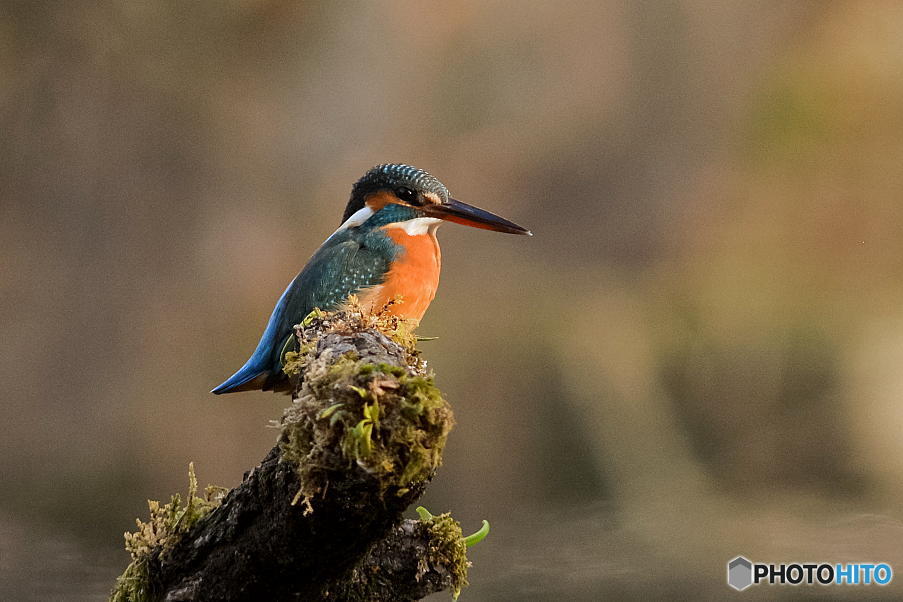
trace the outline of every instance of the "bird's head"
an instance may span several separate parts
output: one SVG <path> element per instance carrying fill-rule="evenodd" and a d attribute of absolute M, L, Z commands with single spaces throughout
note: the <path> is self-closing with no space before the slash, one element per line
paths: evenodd
<path fill-rule="evenodd" d="M 383 164 L 370 169 L 353 187 L 351 196 L 343 217 L 345 228 L 363 224 L 372 218 L 386 225 L 415 220 L 428 224 L 438 224 L 442 220 L 455 222 L 474 227 L 508 233 L 531 235 L 530 231 L 503 218 L 450 197 L 447 189 L 437 178 L 425 171 L 406 164 Z"/>

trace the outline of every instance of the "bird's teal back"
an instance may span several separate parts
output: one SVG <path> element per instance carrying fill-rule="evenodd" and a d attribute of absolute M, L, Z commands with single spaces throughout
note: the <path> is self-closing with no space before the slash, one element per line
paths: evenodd
<path fill-rule="evenodd" d="M 242 368 L 212 391 L 217 394 L 252 389 L 276 389 L 285 381 L 280 353 L 295 324 L 297 324 L 315 308 L 330 310 L 342 304 L 352 294 L 359 294 L 362 290 L 381 284 L 400 250 L 380 227 L 414 217 L 410 208 L 394 205 L 384 208 L 358 227 L 339 229 L 315 253 L 305 267 L 288 286 L 275 307 L 255 351 Z"/>

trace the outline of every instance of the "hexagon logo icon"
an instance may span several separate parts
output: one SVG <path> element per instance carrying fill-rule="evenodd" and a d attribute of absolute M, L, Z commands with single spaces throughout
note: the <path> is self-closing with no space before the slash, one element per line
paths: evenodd
<path fill-rule="evenodd" d="M 749 560 L 742 556 L 738 556 L 727 563 L 727 584 L 736 590 L 741 591 L 748 587 L 752 584 L 752 564 Z"/>

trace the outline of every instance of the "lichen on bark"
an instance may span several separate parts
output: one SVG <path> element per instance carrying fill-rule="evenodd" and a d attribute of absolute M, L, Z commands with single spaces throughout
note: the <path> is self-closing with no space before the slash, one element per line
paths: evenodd
<path fill-rule="evenodd" d="M 221 487 L 209 485 L 205 488 L 204 497 L 197 497 L 197 480 L 192 461 L 189 465 L 189 486 L 184 506 L 180 494 L 174 494 L 169 503 L 163 504 L 155 500 L 148 500 L 149 518 L 146 522 L 136 518 L 137 531 L 124 533 L 125 547 L 133 559 L 119 578 L 111 595 L 111 602 L 146 602 L 154 599 L 149 582 L 149 566 L 154 557 L 163 558 L 174 544 L 201 519 L 220 504 L 227 490 Z"/>

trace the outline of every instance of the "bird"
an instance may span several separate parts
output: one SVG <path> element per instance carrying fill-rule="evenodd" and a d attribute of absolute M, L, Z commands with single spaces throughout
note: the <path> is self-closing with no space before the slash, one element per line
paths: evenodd
<path fill-rule="evenodd" d="M 287 377 L 282 371 L 282 354 L 294 332 L 294 327 L 315 309 L 327 311 L 339 309 L 354 295 L 362 307 L 374 310 L 383 309 L 417 326 L 436 294 L 441 264 L 441 255 L 436 233 L 438 226 L 446 221 L 504 233 L 532 235 L 529 230 L 499 216 L 452 198 L 445 185 L 428 172 L 405 163 L 379 164 L 369 170 L 354 184 L 339 227 L 326 239 L 284 291 L 273 310 L 255 351 L 241 368 L 210 392 L 218 394 L 255 390 L 286 391 Z"/>

